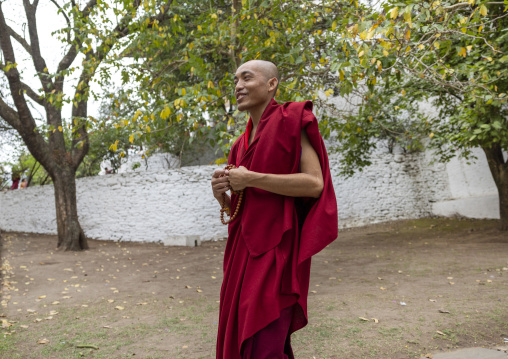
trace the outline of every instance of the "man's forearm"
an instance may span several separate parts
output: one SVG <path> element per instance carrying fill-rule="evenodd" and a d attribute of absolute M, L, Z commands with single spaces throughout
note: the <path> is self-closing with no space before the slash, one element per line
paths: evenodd
<path fill-rule="evenodd" d="M 274 193 L 286 196 L 299 197 L 310 197 L 317 198 L 320 196 L 323 189 L 323 183 L 319 178 L 306 173 L 286 174 L 267 174 L 249 171 L 248 187 L 253 187 L 265 190 Z"/>

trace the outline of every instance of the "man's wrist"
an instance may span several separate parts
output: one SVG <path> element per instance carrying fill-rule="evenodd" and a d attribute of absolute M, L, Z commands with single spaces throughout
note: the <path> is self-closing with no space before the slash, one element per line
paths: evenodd
<path fill-rule="evenodd" d="M 262 178 L 264 174 L 252 171 L 249 171 L 248 174 L 246 183 L 246 187 L 255 187 L 257 181 L 258 181 Z"/>

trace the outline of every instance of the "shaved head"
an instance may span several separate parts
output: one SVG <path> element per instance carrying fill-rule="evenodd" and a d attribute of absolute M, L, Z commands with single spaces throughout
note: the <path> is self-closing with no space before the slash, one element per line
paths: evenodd
<path fill-rule="evenodd" d="M 277 78 L 275 79 L 279 80 L 279 73 L 277 68 L 275 64 L 269 61 L 261 60 L 251 60 L 244 63 L 247 64 L 254 65 L 258 71 L 259 71 L 265 75 L 266 79 Z"/>

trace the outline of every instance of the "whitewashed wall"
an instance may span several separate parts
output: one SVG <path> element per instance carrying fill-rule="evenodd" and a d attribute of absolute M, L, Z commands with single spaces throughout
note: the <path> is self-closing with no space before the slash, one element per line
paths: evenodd
<path fill-rule="evenodd" d="M 196 241 L 222 238 L 227 235 L 226 227 L 221 224 L 219 218 L 219 206 L 211 194 L 210 178 L 215 166 L 197 166 L 178 169 L 128 173 L 77 179 L 78 209 L 81 223 L 87 236 L 98 239 L 162 242 L 168 245 L 194 245 Z M 462 161 L 454 160 L 448 165 L 430 164 L 432 158 L 430 153 L 408 155 L 387 153 L 381 148 L 372 157 L 373 164 L 348 180 L 338 176 L 338 155 L 330 155 L 330 162 L 337 199 L 340 228 L 392 220 L 424 217 L 432 214 L 451 215 L 457 214 L 479 218 L 498 218 L 497 192 L 481 152 L 477 153 L 480 160 L 474 165 L 467 165 Z M 0 193 L 0 228 L 4 230 L 43 233 L 56 233 L 56 226 L 53 189 L 50 185 Z"/>
<path fill-rule="evenodd" d="M 168 245 L 194 245 L 196 240 L 207 240 L 227 237 L 227 228 L 220 223 L 219 217 L 218 204 L 211 194 L 210 177 L 216 167 L 210 166 L 200 167 L 190 167 L 162 172 L 140 172 L 100 176 L 78 179 L 77 184 L 78 211 L 81 223 L 86 235 L 91 238 L 130 241 L 163 242 Z M 32 187 L 25 190 L 19 190 L 0 193 L 0 226 L 3 230 L 44 233 L 56 233 L 56 223 L 53 186 L 48 185 L 41 187 Z"/>
<path fill-rule="evenodd" d="M 477 148 L 473 153 L 477 158 L 477 160 L 472 160 L 469 165 L 466 161 L 454 158 L 447 165 L 447 172 L 450 196 L 442 199 L 433 204 L 432 208 L 432 212 L 437 215 L 448 216 L 455 214 L 459 214 L 463 216 L 475 218 L 499 218 L 499 202 L 498 191 L 495 184 L 487 163 L 484 152 Z"/>
<path fill-rule="evenodd" d="M 422 154 L 405 155 L 401 154 L 388 154 L 384 149 L 380 149 L 371 157 L 372 165 L 347 180 L 338 175 L 338 162 L 340 157 L 335 155 L 330 156 L 330 163 L 338 203 L 339 227 L 347 227 L 363 225 L 391 220 L 417 218 L 431 215 L 432 203 L 444 198 L 449 198 L 448 180 L 445 165 L 441 164 L 431 165 L 429 156 Z"/>

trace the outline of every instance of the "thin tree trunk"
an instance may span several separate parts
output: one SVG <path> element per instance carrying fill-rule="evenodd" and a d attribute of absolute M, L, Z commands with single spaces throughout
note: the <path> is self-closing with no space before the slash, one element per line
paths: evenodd
<path fill-rule="evenodd" d="M 33 165 L 31 172 L 30 170 L 29 178 L 28 178 L 26 187 L 28 188 L 30 185 L 35 173 L 37 172 L 40 166 L 40 163 L 36 161 L 35 160 L 34 167 Z M 39 165 L 35 170 L 35 167 L 38 163 Z"/>
<path fill-rule="evenodd" d="M 500 219 L 501 221 L 500 226 L 501 230 L 506 231 L 508 231 L 508 171 L 505 171 L 504 176 L 504 185 L 500 187 L 498 187 L 499 195 L 500 215 Z"/>
<path fill-rule="evenodd" d="M 52 178 L 54 183 L 56 212 L 58 233 L 58 240 L 57 249 L 77 251 L 87 249 L 89 249 L 87 241 L 78 219 L 76 193 L 76 185 L 74 172 L 68 169 L 64 169 L 59 173 L 55 174 Z"/>
<path fill-rule="evenodd" d="M 483 148 L 487 158 L 488 164 L 497 187 L 499 196 L 500 218 L 500 229 L 504 231 L 508 231 L 508 162 L 504 158 L 502 150 L 499 145 L 495 144 L 487 148 Z"/>
<path fill-rule="evenodd" d="M 47 174 L 43 181 L 42 181 L 40 185 L 43 186 L 41 185 L 45 185 L 46 182 L 49 177 L 49 174 Z"/>

